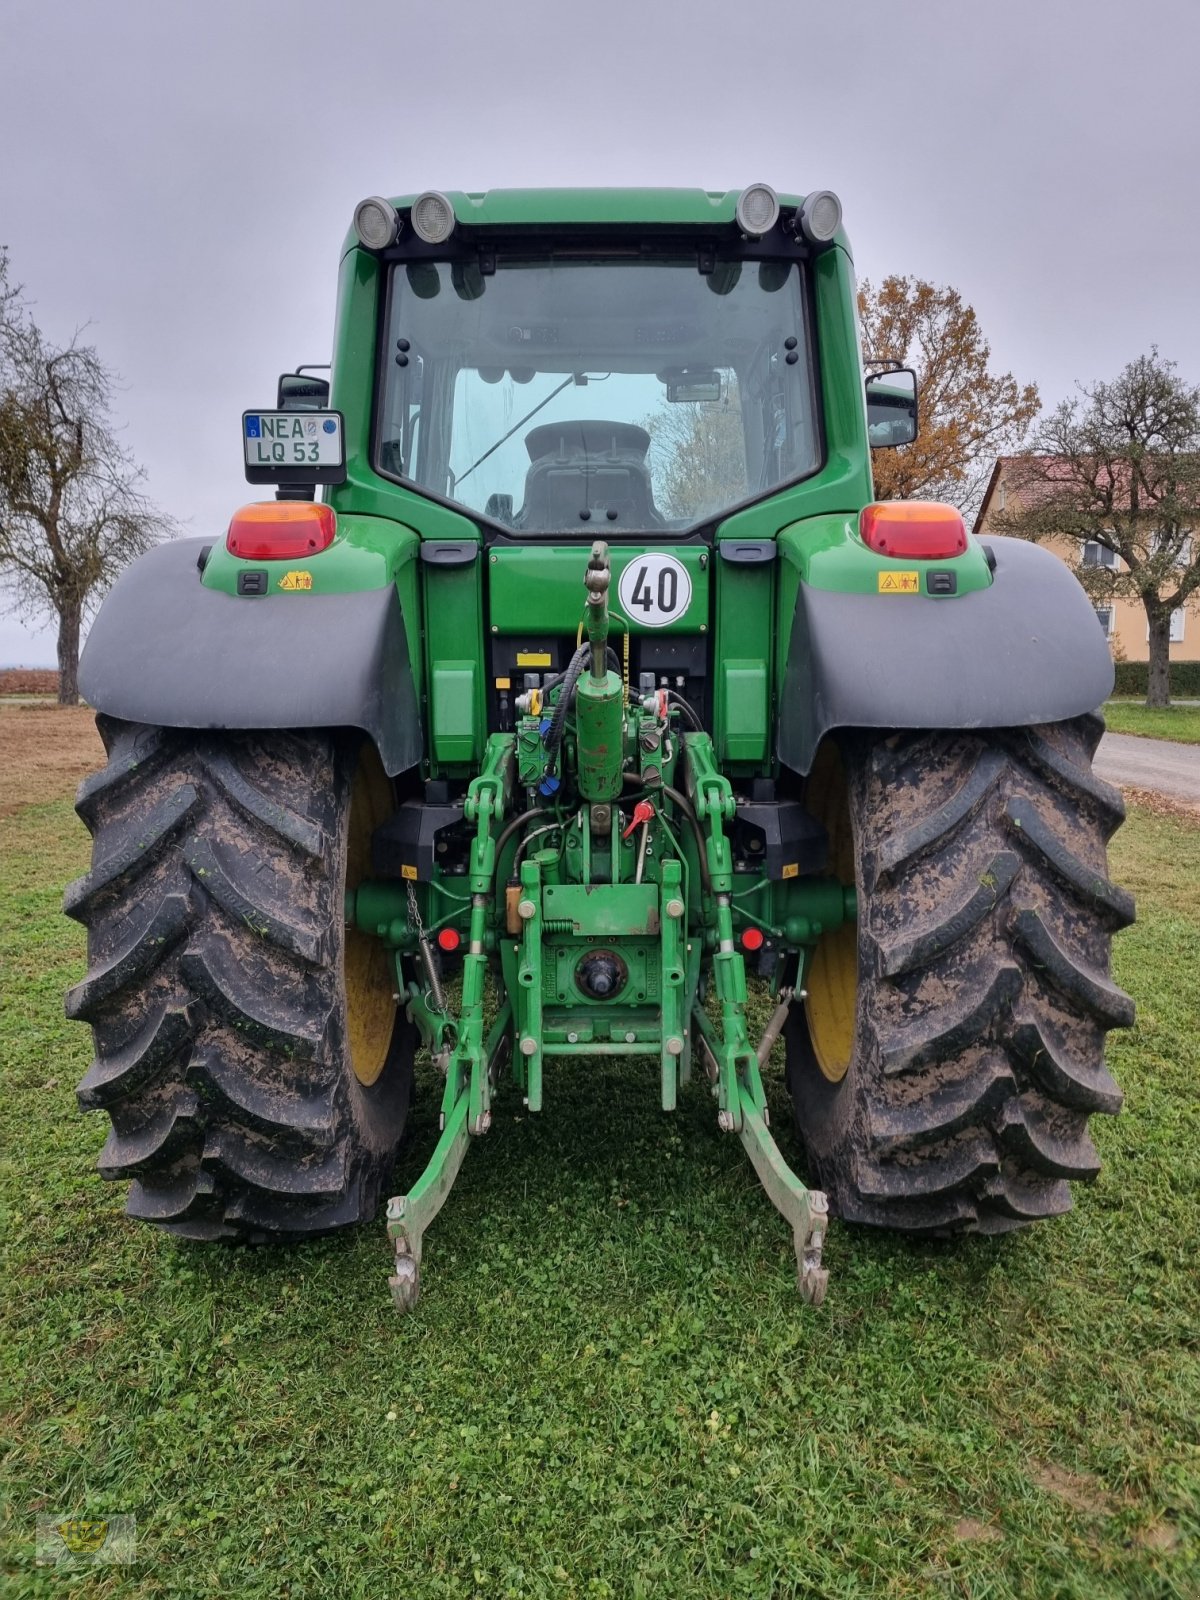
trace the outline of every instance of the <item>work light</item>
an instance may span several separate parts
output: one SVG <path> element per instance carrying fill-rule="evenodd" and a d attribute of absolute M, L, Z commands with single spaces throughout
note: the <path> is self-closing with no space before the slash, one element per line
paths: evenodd
<path fill-rule="evenodd" d="M 748 238 L 757 239 L 769 232 L 776 224 L 779 214 L 779 202 L 773 189 L 767 184 L 752 184 L 742 191 L 738 199 L 736 209 L 736 220 L 740 230 Z"/>
<path fill-rule="evenodd" d="M 798 224 L 803 237 L 811 244 L 826 244 L 834 238 L 841 224 L 842 210 L 840 200 L 832 191 L 825 190 L 812 193 L 805 200 L 798 215 Z"/>
<path fill-rule="evenodd" d="M 399 235 L 401 224 L 395 209 L 387 199 L 377 196 L 371 196 L 359 202 L 354 211 L 353 226 L 361 244 L 370 251 L 381 251 L 391 245 Z"/>
<path fill-rule="evenodd" d="M 449 238 L 455 227 L 455 216 L 452 204 L 444 194 L 434 191 L 426 191 L 414 201 L 411 211 L 411 221 L 413 229 L 422 240 L 430 244 L 440 244 Z"/>

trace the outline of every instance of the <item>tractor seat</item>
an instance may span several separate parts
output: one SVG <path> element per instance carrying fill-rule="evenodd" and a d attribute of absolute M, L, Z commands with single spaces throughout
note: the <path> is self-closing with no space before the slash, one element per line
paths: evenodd
<path fill-rule="evenodd" d="M 532 531 L 576 531 L 583 521 L 598 519 L 614 523 L 619 528 L 641 529 L 663 525 L 654 504 L 648 461 L 650 435 L 644 428 L 632 423 L 588 420 L 545 424 L 532 429 L 524 440 L 531 460 L 525 481 L 524 504 L 518 522 L 522 529 Z"/>

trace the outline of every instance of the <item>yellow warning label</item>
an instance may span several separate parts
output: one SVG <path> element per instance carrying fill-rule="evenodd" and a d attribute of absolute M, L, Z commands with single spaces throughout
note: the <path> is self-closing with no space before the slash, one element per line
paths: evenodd
<path fill-rule="evenodd" d="M 787 863 L 782 866 L 781 875 L 783 879 L 790 879 L 798 876 L 798 863 Z"/>
<path fill-rule="evenodd" d="M 516 656 L 516 664 L 520 667 L 547 667 L 551 665 L 552 658 L 550 652 L 518 652 Z"/>
<path fill-rule="evenodd" d="M 919 593 L 919 573 L 915 571 L 883 571 L 878 574 L 878 593 L 909 594 Z"/>
<path fill-rule="evenodd" d="M 313 586 L 311 573 L 303 570 L 294 570 L 286 572 L 279 581 L 278 589 L 288 591 L 311 590 Z"/>
<path fill-rule="evenodd" d="M 409 880 L 417 880 L 418 874 L 416 867 L 402 863 L 401 868 L 402 878 Z"/>

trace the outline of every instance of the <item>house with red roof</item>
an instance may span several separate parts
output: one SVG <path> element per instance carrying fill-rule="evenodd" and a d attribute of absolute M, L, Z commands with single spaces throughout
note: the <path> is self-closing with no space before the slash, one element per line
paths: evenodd
<path fill-rule="evenodd" d="M 1149 641 L 1146 611 L 1138 598 L 1117 594 L 1102 596 L 1089 584 L 1090 597 L 1115 659 L 1136 662 L 1149 660 Z M 973 528 L 978 536 L 1003 533 L 1002 516 L 1038 492 L 1024 469 L 1028 457 L 1001 457 L 996 461 Z M 1098 541 L 1086 541 L 1052 533 L 1038 540 L 1080 576 L 1086 568 L 1103 569 L 1117 576 L 1126 569 L 1119 555 Z M 1171 615 L 1169 654 L 1171 662 L 1200 661 L 1200 590 Z M 1197 552 L 1189 540 L 1175 558 L 1189 565 Z"/>

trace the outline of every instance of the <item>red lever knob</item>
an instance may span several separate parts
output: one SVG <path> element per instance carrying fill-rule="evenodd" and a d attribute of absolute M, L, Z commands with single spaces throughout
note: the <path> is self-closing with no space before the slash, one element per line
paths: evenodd
<path fill-rule="evenodd" d="M 655 815 L 654 805 L 645 799 L 637 802 L 633 812 L 632 819 L 622 834 L 622 840 L 626 839 L 641 825 L 649 822 Z"/>

